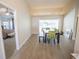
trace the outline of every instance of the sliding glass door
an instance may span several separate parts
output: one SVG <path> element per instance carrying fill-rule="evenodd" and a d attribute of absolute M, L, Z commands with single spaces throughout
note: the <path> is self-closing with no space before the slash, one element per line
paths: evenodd
<path fill-rule="evenodd" d="M 39 33 L 42 35 L 43 34 L 42 29 L 45 28 L 50 28 L 50 30 L 54 28 L 59 29 L 59 19 L 49 19 L 45 20 L 39 20 Z"/>

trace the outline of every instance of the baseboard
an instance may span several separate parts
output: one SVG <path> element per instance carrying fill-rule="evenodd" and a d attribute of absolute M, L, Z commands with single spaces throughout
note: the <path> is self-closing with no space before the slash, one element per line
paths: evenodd
<path fill-rule="evenodd" d="M 18 50 L 20 50 L 26 42 L 32 35 L 30 35 L 27 39 L 26 38 L 20 46 Z"/>

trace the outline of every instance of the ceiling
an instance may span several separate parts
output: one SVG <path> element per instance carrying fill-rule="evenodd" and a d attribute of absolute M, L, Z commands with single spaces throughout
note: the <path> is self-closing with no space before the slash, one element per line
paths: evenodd
<path fill-rule="evenodd" d="M 65 6 L 65 5 L 71 1 L 72 0 L 28 0 L 29 4 L 31 8 L 61 8 Z"/>
<path fill-rule="evenodd" d="M 57 14 L 55 15 L 59 14 L 64 14 L 66 12 L 63 13 L 62 11 L 63 7 L 65 9 L 64 7 L 68 7 L 66 5 L 70 4 L 73 0 L 27 0 L 29 5 L 30 9 L 32 15 L 42 15 L 46 14 L 44 15 L 48 14 L 46 15 L 51 14 Z"/>
<path fill-rule="evenodd" d="M 0 8 L 6 8 L 4 5 L 0 4 Z"/>
<path fill-rule="evenodd" d="M 14 15 L 13 14 L 14 11 L 12 9 L 8 8 L 5 6 L 1 4 L 0 5 L 0 16 L 2 16 L 6 15 L 7 16 L 6 14 Z"/>

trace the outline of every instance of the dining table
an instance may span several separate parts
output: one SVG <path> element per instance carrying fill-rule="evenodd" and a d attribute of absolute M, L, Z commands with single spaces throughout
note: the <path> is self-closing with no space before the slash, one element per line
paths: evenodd
<path fill-rule="evenodd" d="M 46 43 L 47 43 L 48 37 L 48 33 L 49 31 L 53 31 L 54 30 L 49 30 L 43 29 L 44 37 L 43 42 Z M 60 39 L 60 35 L 63 35 L 59 32 L 54 33 L 56 34 L 57 43 L 59 43 Z"/>

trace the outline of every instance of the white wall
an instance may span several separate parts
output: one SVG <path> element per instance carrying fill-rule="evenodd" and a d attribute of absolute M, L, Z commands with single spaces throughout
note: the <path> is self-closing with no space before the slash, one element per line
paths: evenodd
<path fill-rule="evenodd" d="M 76 39 L 74 47 L 74 52 L 79 53 L 79 3 L 78 5 L 78 11 L 77 9 L 78 13 L 77 11 L 78 15 L 77 13 L 78 17 L 77 15 L 78 18 L 77 29 Z M 78 0 L 78 1 L 79 1 L 79 0 Z"/>
<path fill-rule="evenodd" d="M 77 30 L 77 34 L 75 44 L 74 52 L 79 53 L 79 16 L 78 18 L 78 23 Z"/>
<path fill-rule="evenodd" d="M 71 10 L 64 18 L 64 24 L 63 29 L 65 37 L 67 38 L 68 36 L 67 32 L 71 32 L 71 30 L 74 32 L 75 18 L 75 8 Z M 73 32 L 73 34 L 74 34 L 74 33 Z"/>
<path fill-rule="evenodd" d="M 17 47 L 18 50 L 23 44 L 27 39 L 28 41 L 28 39 L 31 35 L 31 21 L 29 11 L 27 4 L 27 2 L 23 0 L 1 0 L 0 3 L 1 1 L 5 3 L 4 4 L 6 3 L 7 5 L 5 6 L 8 6 L 14 9 L 15 11 L 16 9 L 16 20 L 15 18 L 16 27 L 15 27 L 17 34 L 16 32 L 17 38 L 17 40 L 16 40 L 18 43 L 17 42 L 18 46 L 17 44 L 18 49 Z M 0 54 L 2 50 L 1 46 L 3 45 L 0 44 L 1 45 L 0 48 Z M 2 58 L 0 57 L 0 59 L 4 59 Z M 0 42 L 1 42 L 1 41 L 0 40 Z M 3 51 L 3 53 L 4 53 L 4 52 Z"/>
<path fill-rule="evenodd" d="M 32 19 L 32 34 L 38 34 L 39 32 L 39 20 L 43 19 L 44 20 L 48 20 L 56 18 L 59 18 L 60 19 L 59 26 L 60 32 L 62 30 L 63 26 L 63 21 L 64 17 L 62 16 L 33 16 Z"/>

